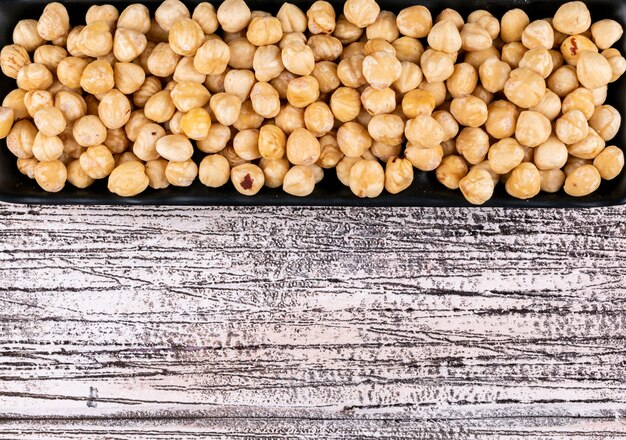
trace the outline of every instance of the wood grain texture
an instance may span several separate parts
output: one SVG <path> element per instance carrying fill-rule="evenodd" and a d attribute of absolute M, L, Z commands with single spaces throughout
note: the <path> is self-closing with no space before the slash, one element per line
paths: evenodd
<path fill-rule="evenodd" d="M 626 438 L 626 207 L 585 210 L 284 208 L 57 207 L 0 205 L 0 439 L 17 438 L 346 438 L 405 438 L 604 439 Z"/>

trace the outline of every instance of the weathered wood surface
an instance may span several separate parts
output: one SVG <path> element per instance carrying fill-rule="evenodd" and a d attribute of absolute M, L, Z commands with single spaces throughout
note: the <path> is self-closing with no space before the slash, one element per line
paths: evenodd
<path fill-rule="evenodd" d="M 626 208 L 578 210 L 282 208 L 47 207 L 0 205 L 0 439 L 19 438 L 319 438 L 397 438 L 614 439 L 626 436 Z"/>

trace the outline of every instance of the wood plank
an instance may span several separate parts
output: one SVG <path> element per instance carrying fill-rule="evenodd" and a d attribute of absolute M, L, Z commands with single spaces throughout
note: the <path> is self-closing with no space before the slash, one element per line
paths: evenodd
<path fill-rule="evenodd" d="M 27 438 L 142 437 L 141 429 L 157 425 L 150 438 L 237 435 L 254 425 L 265 436 L 351 438 L 359 432 L 395 439 L 411 432 L 430 438 L 560 438 L 621 438 L 626 405 L 625 356 L 626 304 L 626 207 L 580 210 L 286 208 L 57 207 L 0 205 L 0 420 L 0 438 L 11 438 L 19 429 Z M 242 419 L 252 416 L 252 425 L 224 421 L 233 414 Z M 189 420 L 188 432 L 179 432 L 178 416 Z M 462 433 L 464 422 L 474 430 Z"/>

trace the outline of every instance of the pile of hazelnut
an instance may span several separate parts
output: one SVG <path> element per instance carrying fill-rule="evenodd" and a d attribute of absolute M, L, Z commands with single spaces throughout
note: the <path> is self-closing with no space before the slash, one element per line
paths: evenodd
<path fill-rule="evenodd" d="M 47 191 L 60 191 L 67 183 L 84 189 L 98 179 L 108 179 L 108 190 L 120 196 L 135 196 L 150 187 L 189 186 L 197 179 L 207 187 L 221 187 L 230 181 L 239 193 L 252 196 L 266 186 L 297 196 L 309 196 L 326 171 L 334 168 L 339 180 L 359 197 L 378 197 L 384 190 L 396 195 L 413 184 L 414 170 L 434 172 L 438 181 L 449 189 L 460 189 L 469 203 L 482 204 L 490 199 L 498 182 L 503 182 L 509 195 L 522 199 L 562 189 L 571 196 L 586 196 L 597 189 L 602 179 L 613 179 L 623 170 L 623 150 L 605 144 L 617 134 L 621 120 L 618 110 L 605 103 L 608 85 L 626 72 L 626 60 L 612 45 L 622 37 L 622 25 L 607 18 L 593 23 L 588 8 L 580 1 L 565 3 L 553 17 L 532 21 L 522 9 L 509 10 L 499 19 L 484 10 L 473 11 L 465 20 L 457 11 L 447 8 L 434 18 L 425 6 L 410 6 L 396 13 L 381 10 L 375 0 L 347 0 L 340 15 L 327 1 L 315 1 L 307 11 L 285 2 L 276 15 L 250 9 L 243 0 L 225 0 L 217 9 L 205 1 L 190 11 L 180 0 L 164 0 L 151 18 L 149 10 L 141 4 L 131 4 L 120 13 L 113 5 L 91 6 L 85 17 L 86 24 L 71 25 L 65 5 L 48 3 L 38 20 L 28 19 L 17 22 L 12 43 L 0 51 L 2 73 L 17 80 L 17 87 L 4 98 L 0 112 L 0 135 L 17 159 L 17 168 Z"/>

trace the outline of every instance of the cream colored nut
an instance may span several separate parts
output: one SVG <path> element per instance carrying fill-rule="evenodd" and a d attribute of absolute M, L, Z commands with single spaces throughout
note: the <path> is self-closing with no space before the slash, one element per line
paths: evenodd
<path fill-rule="evenodd" d="M 389 88 L 378 90 L 372 87 L 368 87 L 361 93 L 361 102 L 364 108 L 369 115 L 374 115 L 393 112 L 396 108 L 396 95 L 394 91 Z"/>
<path fill-rule="evenodd" d="M 421 148 L 434 148 L 442 142 L 444 137 L 444 132 L 442 127 L 435 119 L 428 115 L 423 114 L 419 114 L 415 117 L 406 121 L 405 134 L 408 141 L 413 145 L 415 145 Z"/>
<path fill-rule="evenodd" d="M 131 111 L 131 105 L 129 100 L 123 93 L 116 89 L 112 89 L 103 96 L 98 108 L 98 113 L 100 119 L 106 127 L 111 129 L 120 128 L 124 126 L 130 117 Z"/>
<path fill-rule="evenodd" d="M 87 173 L 86 174 L 80 165 L 79 160 L 74 160 L 67 165 L 67 181 L 77 188 L 83 189 L 88 187 L 94 183 L 95 179 L 91 178 Z"/>
<path fill-rule="evenodd" d="M 297 128 L 305 128 L 304 117 L 304 109 L 291 106 L 288 104 L 281 107 L 281 110 L 275 119 L 276 125 L 281 128 L 286 135 L 290 134 Z"/>
<path fill-rule="evenodd" d="M 26 93 L 23 97 L 23 103 L 28 113 L 32 117 L 34 117 L 35 113 L 42 108 L 49 107 L 54 105 L 54 99 L 52 93 L 46 90 L 33 90 Z M 7 106 L 8 109 L 12 107 Z"/>
<path fill-rule="evenodd" d="M 21 68 L 17 75 L 17 84 L 19 88 L 28 91 L 40 89 L 46 89 L 52 85 L 53 81 L 52 75 L 48 69 L 41 64 L 32 63 L 34 64 L 28 64 Z"/>
<path fill-rule="evenodd" d="M 149 183 L 149 179 L 145 172 L 145 167 L 143 163 L 135 160 L 131 160 L 117 166 L 111 173 L 108 180 L 108 187 L 109 191 L 123 197 L 130 197 L 138 195 L 148 187 Z"/>
<path fill-rule="evenodd" d="M 286 151 L 288 160 L 295 165 L 312 165 L 319 159 L 321 148 L 320 143 L 314 135 L 304 128 L 296 128 L 288 137 L 286 145 Z"/>
<path fill-rule="evenodd" d="M 371 55 L 376 52 L 380 51 L 388 53 L 395 56 L 395 47 L 386 40 L 381 38 L 377 38 L 372 40 L 368 40 L 362 47 L 361 53 L 363 56 L 367 56 Z M 348 52 L 342 54 L 342 58 L 348 58 L 353 55 Z M 357 45 L 362 43 L 358 43 L 350 46 L 350 50 L 357 47 Z"/>
<path fill-rule="evenodd" d="M 568 150 L 564 143 L 559 140 L 555 135 L 551 135 L 548 140 L 539 145 L 535 150 L 534 155 L 534 162 L 539 170 L 546 170 L 559 169 L 565 166 L 568 156 Z"/>
<path fill-rule="evenodd" d="M 429 83 L 439 82 L 444 81 L 452 75 L 454 71 L 454 62 L 447 54 L 429 49 L 424 52 L 420 60 L 421 68 L 424 76 Z"/>
<path fill-rule="evenodd" d="M 276 160 L 261 158 L 259 165 L 263 172 L 264 176 L 264 185 L 270 188 L 278 188 L 282 186 L 286 174 L 289 170 L 291 165 L 289 163 L 287 159 L 278 159 Z"/>
<path fill-rule="evenodd" d="M 146 103 L 144 109 L 145 116 L 152 121 L 159 123 L 163 123 L 171 119 L 174 114 L 176 109 L 169 91 L 167 90 L 163 90 L 150 97 Z"/>
<path fill-rule="evenodd" d="M 597 169 L 592 165 L 584 165 L 577 168 L 566 177 L 564 185 L 564 190 L 569 196 L 580 197 L 588 195 L 596 191 L 601 183 L 601 176 Z"/>
<path fill-rule="evenodd" d="M 126 95 L 129 95 L 134 93 L 141 88 L 145 80 L 145 73 L 141 67 L 135 64 L 118 62 L 114 66 L 114 79 L 115 87 L 121 92 Z"/>
<path fill-rule="evenodd" d="M 541 191 L 551 193 L 555 193 L 559 191 L 563 186 L 565 179 L 565 174 L 559 169 L 554 169 L 550 170 L 539 170 L 540 175 Z"/>
<path fill-rule="evenodd" d="M 150 23 L 150 28 L 146 35 L 146 36 L 150 42 L 154 42 L 155 44 L 168 42 L 168 32 L 159 25 L 157 21 L 153 18 Z"/>
<path fill-rule="evenodd" d="M 592 165 L 592 160 L 576 158 L 577 157 L 570 156 L 567 161 L 566 165 L 563 169 L 565 176 L 569 175 L 578 168 L 585 165 Z"/>
<path fill-rule="evenodd" d="M 605 142 L 593 129 L 589 128 L 587 136 L 582 140 L 568 146 L 568 151 L 571 156 L 583 159 L 594 159 L 605 147 Z"/>
<path fill-rule="evenodd" d="M 349 87 L 357 88 L 368 83 L 363 73 L 363 61 L 365 57 L 361 55 L 356 55 L 348 58 L 344 58 L 338 65 L 337 70 L 337 74 L 341 82 L 345 85 Z"/>
<path fill-rule="evenodd" d="M 52 161 L 60 158 L 64 151 L 64 144 L 58 136 L 47 136 L 39 131 L 35 137 L 32 147 L 32 152 L 35 158 L 40 161 Z"/>
<path fill-rule="evenodd" d="M 387 88 L 395 81 L 399 78 L 402 72 L 402 66 L 395 56 L 386 52 L 378 51 L 364 58 L 362 70 L 365 78 L 372 87 L 379 89 Z"/>
<path fill-rule="evenodd" d="M 224 92 L 224 82 L 226 74 L 229 70 L 228 66 L 225 71 L 220 74 L 214 75 L 207 75 L 207 78 L 204 83 L 205 87 L 212 93 L 217 93 Z"/>
<path fill-rule="evenodd" d="M 74 121 L 72 132 L 74 138 L 79 145 L 86 147 L 96 146 L 102 144 L 105 140 L 107 136 L 107 131 L 105 127 L 97 116 L 88 115 L 80 118 Z"/>
<path fill-rule="evenodd" d="M 450 94 L 453 98 L 457 98 L 469 95 L 473 92 L 478 82 L 478 74 L 475 68 L 471 65 L 467 63 L 459 63 L 454 66 L 454 72 L 446 81 L 446 85 Z"/>
<path fill-rule="evenodd" d="M 498 20 L 489 12 L 485 10 L 476 10 L 469 14 L 467 20 L 468 23 L 475 23 L 479 25 L 486 30 L 487 30 L 492 40 L 494 40 L 499 36 L 500 32 L 500 24 Z"/>
<path fill-rule="evenodd" d="M 583 113 L 577 109 L 564 114 L 556 121 L 555 132 L 559 139 L 566 144 L 573 144 L 582 140 L 588 135 L 588 126 L 587 121 Z"/>
<path fill-rule="evenodd" d="M 188 18 L 181 18 L 181 19 L 172 24 L 169 34 L 169 43 L 172 50 L 176 53 L 183 56 L 193 56 L 201 45 L 205 42 L 205 35 L 199 23 L 192 19 Z"/>
<path fill-rule="evenodd" d="M 617 22 L 610 19 L 602 19 L 591 25 L 591 32 L 594 41 L 598 48 L 603 49 L 609 48 L 620 39 L 623 34 L 623 27 Z M 14 37 L 14 41 L 17 42 Z"/>
<path fill-rule="evenodd" d="M 95 21 L 85 26 L 81 31 L 76 40 L 77 49 L 85 55 L 92 57 L 98 57 L 106 55 L 113 49 L 113 37 L 110 29 L 107 23 L 103 21 Z"/>
<path fill-rule="evenodd" d="M 166 135 L 166 131 L 159 125 L 155 123 L 147 123 L 140 128 L 132 149 L 133 153 L 140 159 L 144 161 L 149 161 L 158 159 L 160 156 L 156 149 L 156 145 L 157 141 Z"/>
<path fill-rule="evenodd" d="M 416 64 L 409 61 L 403 61 L 401 64 L 401 72 L 400 76 L 393 84 L 394 87 L 401 95 L 417 88 L 424 78 L 420 67 Z"/>
<path fill-rule="evenodd" d="M 335 63 L 328 61 L 323 61 L 318 63 L 317 63 L 311 75 L 317 79 L 321 93 L 330 93 L 336 90 L 341 84 L 341 82 L 337 74 L 337 66 Z M 288 83 L 284 85 L 286 94 L 286 86 Z M 281 99 L 286 99 L 285 98 L 281 95 Z M 273 86 L 278 89 L 276 85 Z"/>
<path fill-rule="evenodd" d="M 186 6 L 180 0 L 166 0 L 160 4 L 155 13 L 155 17 L 156 21 L 161 28 L 169 32 L 174 25 L 176 23 L 185 18 L 190 18 L 190 13 Z"/>
<path fill-rule="evenodd" d="M 459 131 L 459 126 L 457 122 L 451 113 L 447 111 L 443 110 L 439 110 L 432 113 L 432 117 L 442 126 L 444 133 L 443 142 L 455 138 Z"/>
<path fill-rule="evenodd" d="M 436 176 L 437 180 L 449 189 L 458 189 L 461 180 L 467 175 L 469 170 L 466 162 L 462 157 L 455 155 L 451 155 L 443 158 L 440 165 L 436 168 Z"/>
<path fill-rule="evenodd" d="M 336 167 L 340 160 L 345 156 L 339 147 L 335 135 L 329 134 L 319 139 L 321 147 L 321 151 L 320 156 L 316 164 L 325 169 L 328 169 Z"/>
<path fill-rule="evenodd" d="M 378 15 L 373 23 L 367 26 L 366 31 L 366 37 L 370 40 L 380 38 L 385 40 L 391 43 L 399 37 L 399 30 L 396 21 L 396 16 L 394 13 L 387 11 L 381 11 Z"/>
<path fill-rule="evenodd" d="M 419 40 L 414 38 L 408 37 L 401 37 L 391 43 L 396 52 L 396 56 L 398 60 L 402 62 L 406 61 L 418 64 L 424 51 L 423 46 Z"/>
<path fill-rule="evenodd" d="M 50 45 L 43 45 L 36 49 L 34 53 L 33 61 L 36 63 L 42 64 L 50 70 L 55 71 L 60 62 L 68 56 L 67 51 L 63 48 L 58 46 Z"/>
<path fill-rule="evenodd" d="M 377 161 L 360 159 L 351 166 L 350 170 L 349 185 L 352 192 L 357 196 L 363 198 L 373 198 L 379 196 L 383 191 L 385 184 L 385 173 L 383 168 Z"/>
<path fill-rule="evenodd" d="M 28 52 L 32 52 L 40 46 L 44 44 L 45 40 L 40 37 L 37 31 L 37 21 L 32 19 L 25 19 L 18 22 L 14 28 L 12 36 L 14 44 L 16 44 L 24 48 Z"/>
<path fill-rule="evenodd" d="M 115 56 L 119 61 L 126 62 L 134 61 L 147 47 L 147 40 L 145 35 L 137 30 L 120 28 L 115 31 L 113 46 L 113 51 Z"/>
<path fill-rule="evenodd" d="M 584 115 L 587 120 L 591 118 L 595 110 L 592 93 L 588 89 L 582 88 L 578 88 L 566 96 L 563 101 L 562 108 L 563 115 L 573 110 L 580 110 Z"/>
<path fill-rule="evenodd" d="M 169 183 L 166 177 L 165 173 L 168 162 L 163 159 L 159 159 L 150 161 L 145 164 L 145 172 L 148 177 L 149 181 L 149 187 L 156 189 L 163 189 L 168 187 Z"/>
<path fill-rule="evenodd" d="M 251 196 L 257 194 L 264 185 L 265 181 L 263 170 L 254 164 L 242 164 L 231 169 L 231 181 L 238 192 L 244 195 Z"/>
<path fill-rule="evenodd" d="M 340 182 L 344 185 L 350 187 L 350 172 L 353 165 L 361 159 L 361 157 L 344 157 L 336 164 L 336 174 Z"/>
<path fill-rule="evenodd" d="M 171 92 L 171 99 L 176 108 L 180 111 L 185 112 L 189 111 L 194 108 L 205 106 L 209 101 L 211 96 L 209 92 L 202 84 L 191 81 L 184 81 L 176 84 Z"/>
<path fill-rule="evenodd" d="M 37 131 L 36 127 L 28 120 L 22 120 L 16 122 L 10 130 L 7 136 L 6 141 L 7 147 L 12 154 L 17 157 L 26 159 L 32 157 L 33 155 L 32 149 Z"/>
<path fill-rule="evenodd" d="M 307 29 L 307 18 L 303 11 L 296 5 L 289 3 L 283 3 L 276 15 L 281 24 L 284 33 L 299 32 L 305 32 Z"/>
<path fill-rule="evenodd" d="M 303 76 L 290 82 L 287 89 L 287 101 L 293 106 L 303 108 L 307 106 L 318 99 L 319 95 L 319 85 L 313 76 Z"/>
<path fill-rule="evenodd" d="M 4 74 L 9 77 L 16 79 L 20 70 L 31 63 L 29 55 L 24 48 L 16 44 L 4 46 L 0 52 L 0 66 Z"/>
<path fill-rule="evenodd" d="M 327 35 L 314 35 L 309 38 L 307 45 L 311 48 L 315 62 L 324 61 L 332 61 L 336 59 L 341 55 L 343 48 L 342 44 L 337 38 Z"/>
<path fill-rule="evenodd" d="M 337 20 L 334 31 L 333 30 L 333 35 L 340 40 L 342 44 L 350 44 L 356 41 L 361 37 L 363 33 L 363 29 L 351 23 L 347 20 L 342 13 Z"/>
<path fill-rule="evenodd" d="M 301 43 L 290 43 L 282 49 L 281 56 L 282 63 L 287 70 L 297 75 L 310 75 L 315 66 L 315 58 L 312 48 Z"/>
<path fill-rule="evenodd" d="M 449 20 L 454 23 L 456 28 L 460 31 L 464 24 L 464 20 L 462 16 L 455 10 L 450 8 L 446 8 L 439 13 L 436 18 L 434 22 L 438 23 L 442 21 Z"/>
<path fill-rule="evenodd" d="M 142 67 L 146 75 L 151 74 L 150 70 L 148 66 L 148 61 L 157 44 L 152 41 L 148 40 L 146 48 L 141 54 L 135 61 L 135 63 Z"/>
<path fill-rule="evenodd" d="M 385 188 L 389 193 L 394 194 L 400 193 L 406 189 L 412 184 L 414 177 L 413 165 L 408 159 L 404 159 L 397 157 L 392 157 L 387 161 L 385 169 Z"/>
<path fill-rule="evenodd" d="M 560 6 L 554 16 L 552 23 L 555 29 L 562 33 L 570 35 L 577 34 L 581 34 L 589 29 L 591 25 L 591 18 L 590 13 L 585 4 L 580 1 L 571 1 Z"/>
<path fill-rule="evenodd" d="M 608 141 L 615 137 L 619 130 L 621 123 L 621 115 L 615 108 L 609 105 L 601 105 L 603 106 L 596 107 L 592 116 L 589 120 L 589 126 L 593 129 L 606 141 Z"/>
<path fill-rule="evenodd" d="M 416 89 L 418 90 L 414 90 L 407 92 L 402 100 L 402 110 L 407 118 L 414 118 L 420 114 L 429 115 L 432 113 L 436 105 L 436 100 L 434 94 L 427 90 Z"/>
<path fill-rule="evenodd" d="M 322 181 L 324 177 L 325 173 L 324 174 L 324 169 L 319 166 L 315 164 L 307 167 L 312 171 L 314 178 L 314 180 L 316 184 Z"/>
<path fill-rule="evenodd" d="M 521 145 L 529 147 L 535 147 L 546 141 L 549 137 L 552 131 L 552 127 L 549 119 L 541 113 L 532 111 L 522 111 L 519 116 L 516 125 L 515 136 L 517 140 Z"/>
<path fill-rule="evenodd" d="M 607 96 L 608 90 L 608 86 L 606 86 L 599 88 L 590 90 L 592 94 L 595 106 L 601 106 L 605 103 Z"/>
<path fill-rule="evenodd" d="M 248 27 L 247 33 L 246 35 L 248 40 L 255 46 L 262 46 L 276 44 L 282 39 L 283 35 L 282 25 L 279 19 L 274 17 L 254 17 L 251 21 Z"/>
<path fill-rule="evenodd" d="M 477 23 L 466 23 L 463 27 L 460 33 L 463 51 L 464 50 L 468 52 L 480 51 L 488 49 L 492 46 L 492 39 L 488 31 Z"/>
<path fill-rule="evenodd" d="M 362 109 L 356 119 L 356 122 L 360 124 L 365 127 L 368 125 L 372 117 L 365 109 Z"/>
<path fill-rule="evenodd" d="M 489 148 L 488 159 L 492 170 L 499 174 L 505 174 L 509 172 L 519 165 L 524 160 L 524 149 L 514 138 L 505 138 L 494 144 Z"/>
<path fill-rule="evenodd" d="M 541 186 L 540 182 L 541 180 L 539 172 L 534 164 L 527 162 L 522 163 L 512 170 L 511 174 L 506 183 L 505 187 L 508 194 L 519 199 L 528 199 L 534 197 L 540 192 Z"/>
<path fill-rule="evenodd" d="M 194 108 L 181 117 L 180 126 L 182 133 L 191 139 L 197 140 L 201 140 L 208 137 L 211 124 L 211 118 L 208 112 L 203 108 Z"/>
<path fill-rule="evenodd" d="M 306 166 L 294 166 L 284 175 L 282 187 L 285 192 L 293 196 L 304 197 L 310 195 L 313 191 L 316 183 L 314 174 L 311 168 Z"/>
<path fill-rule="evenodd" d="M 513 103 L 522 108 L 528 108 L 537 105 L 545 94 L 546 88 L 544 79 L 537 73 L 527 68 L 520 67 L 512 71 L 511 74 L 504 87 L 504 92 L 507 98 Z"/>
<path fill-rule="evenodd" d="M 516 69 L 519 65 L 519 63 L 528 49 L 519 42 L 514 42 L 506 44 L 502 47 L 501 60 L 509 64 L 512 69 Z"/>
<path fill-rule="evenodd" d="M 97 21 L 103 21 L 107 23 L 111 31 L 115 29 L 119 16 L 118 10 L 112 5 L 92 5 L 88 10 L 85 17 L 87 24 Z"/>
<path fill-rule="evenodd" d="M 525 53 L 522 59 L 519 63 L 519 68 L 528 68 L 539 74 L 544 79 L 548 77 L 553 71 L 553 61 L 549 51 L 541 46 L 530 50 Z"/>
<path fill-rule="evenodd" d="M 494 98 L 494 94 L 488 91 L 480 84 L 478 84 L 472 93 L 472 96 L 474 96 L 481 100 L 486 104 L 488 105 L 492 102 Z"/>
<path fill-rule="evenodd" d="M 45 8 L 37 23 L 37 30 L 40 37 L 47 41 L 51 41 L 61 37 L 68 33 L 69 29 L 69 17 L 66 9 L 64 5 L 58 2 L 54 2 L 48 4 Z"/>
<path fill-rule="evenodd" d="M 373 141 L 372 145 L 370 149 L 371 154 L 375 156 L 379 160 L 386 163 L 393 157 L 398 157 L 401 153 L 403 146 L 402 144 L 398 144 L 392 145 L 376 141 Z"/>
<path fill-rule="evenodd" d="M 232 125 L 236 123 L 240 115 L 242 107 L 242 102 L 237 96 L 229 93 L 219 93 L 212 96 L 210 102 L 210 108 L 218 122 L 223 125 L 228 126 Z"/>
<path fill-rule="evenodd" d="M 501 22 L 501 35 L 502 39 L 505 43 L 520 42 L 522 38 L 523 31 L 530 22 L 528 15 L 521 9 L 518 8 L 507 11 L 502 17 Z"/>
<path fill-rule="evenodd" d="M 556 71 L 556 70 L 564 65 L 564 58 L 560 51 L 553 49 L 552 49 L 548 51 L 552 59 L 553 69 L 552 67 L 552 72 Z"/>
<path fill-rule="evenodd" d="M 75 57 L 85 57 L 86 55 L 81 52 L 78 48 L 78 42 L 80 34 L 85 26 L 83 25 L 73 27 L 67 36 L 67 40 L 65 45 L 69 54 Z"/>
<path fill-rule="evenodd" d="M 314 136 L 319 137 L 323 136 L 333 129 L 334 121 L 334 116 L 330 108 L 326 103 L 318 101 L 310 104 L 305 110 L 304 116 L 305 126 Z"/>
<path fill-rule="evenodd" d="M 456 148 L 459 154 L 465 158 L 470 164 L 477 164 L 485 160 L 490 147 L 488 134 L 480 128 L 466 127 L 461 130 L 456 140 Z"/>
<path fill-rule="evenodd" d="M 35 179 L 35 171 L 36 167 L 39 162 L 37 159 L 30 157 L 32 158 L 18 158 L 16 162 L 18 170 L 24 175 L 31 179 Z"/>
<path fill-rule="evenodd" d="M 481 83 L 486 90 L 492 93 L 495 93 L 503 90 L 506 82 L 508 79 L 512 68 L 506 63 L 494 56 L 484 61 L 480 66 L 478 72 Z"/>
<path fill-rule="evenodd" d="M 117 28 L 123 28 L 135 30 L 145 34 L 150 30 L 150 14 L 148 10 L 144 5 L 138 4 L 131 4 L 123 10 L 119 17 L 117 24 Z"/>
<path fill-rule="evenodd" d="M 397 25 L 402 35 L 415 38 L 423 38 L 427 36 L 433 27 L 432 22 L 432 16 L 429 10 L 425 7 L 420 5 L 416 5 L 401 10 L 397 17 Z"/>
<path fill-rule="evenodd" d="M 269 119 L 275 117 L 280 110 L 280 98 L 278 92 L 269 84 L 264 82 L 260 82 L 255 84 L 250 93 L 250 98 L 253 108 L 257 114 Z"/>
<path fill-rule="evenodd" d="M 205 157 L 201 162 L 199 168 L 199 173 L 198 173 L 200 182 L 206 186 L 213 188 L 218 188 L 224 185 L 229 181 L 231 172 L 229 163 L 226 158 L 218 154 L 212 154 Z"/>
<path fill-rule="evenodd" d="M 438 51 L 448 53 L 456 53 L 462 48 L 462 39 L 455 23 L 450 20 L 444 20 L 435 24 L 428 35 L 428 43 L 431 48 Z"/>
<path fill-rule="evenodd" d="M 181 56 L 173 51 L 168 43 L 158 43 L 151 52 L 147 60 L 147 68 L 150 73 L 158 77 L 168 77 L 174 73 Z M 194 65 L 199 72 L 207 73 L 199 68 L 200 60 L 204 61 L 204 57 L 196 55 L 194 59 Z M 217 40 L 208 40 L 211 41 L 219 41 Z M 226 62 L 224 66 L 225 69 Z"/>
<path fill-rule="evenodd" d="M 197 141 L 197 146 L 200 151 L 207 153 L 217 153 L 224 149 L 231 137 L 231 133 L 230 128 L 218 123 L 212 123 L 207 138 Z"/>
<path fill-rule="evenodd" d="M 246 28 L 250 21 L 251 17 L 251 11 L 243 0 L 225 0 L 219 7 L 217 11 L 217 19 L 223 30 L 227 32 L 237 32 Z"/>
<path fill-rule="evenodd" d="M 550 23 L 545 20 L 537 20 L 530 23 L 524 30 L 522 34 L 522 44 L 529 49 L 533 49 L 539 47 L 543 47 L 546 49 L 551 49 L 554 45 L 554 31 Z"/>
<path fill-rule="evenodd" d="M 245 38 L 238 38 L 228 42 L 228 45 L 230 53 L 229 66 L 236 69 L 251 69 L 253 66 L 255 52 L 256 54 L 257 47 L 252 44 Z"/>
<path fill-rule="evenodd" d="M 277 46 L 271 45 L 269 46 L 263 46 L 258 48 L 254 54 L 253 63 L 253 69 L 257 80 L 265 82 L 269 81 L 279 76 L 284 69 L 284 66 L 281 57 L 281 49 Z"/>
<path fill-rule="evenodd" d="M 470 64 L 477 69 L 488 59 L 494 57 L 500 58 L 500 53 L 498 49 L 493 45 L 488 48 L 483 50 L 478 51 L 474 51 L 465 53 L 463 61 Z M 455 63 L 456 61 L 456 54 L 451 54 L 450 56 Z"/>
<path fill-rule="evenodd" d="M 349 22 L 361 28 L 364 28 L 374 23 L 380 12 L 380 8 L 375 0 L 347 0 L 344 4 L 343 11 L 344 15 Z"/>
<path fill-rule="evenodd" d="M 141 109 L 132 112 L 128 122 L 127 123 L 124 128 L 126 134 L 129 140 L 133 142 L 136 140 L 140 129 L 145 125 L 151 122 L 145 115 L 144 111 Z"/>
<path fill-rule="evenodd" d="M 358 116 L 361 106 L 359 94 L 357 90 L 349 87 L 340 87 L 331 95 L 330 102 L 330 107 L 335 117 L 342 122 L 347 122 L 353 120 Z"/>
<path fill-rule="evenodd" d="M 40 132 L 48 136 L 56 136 L 63 132 L 66 126 L 66 122 L 62 112 L 58 109 L 54 107 L 44 107 L 36 112 L 34 116 L 34 122 Z"/>
<path fill-rule="evenodd" d="M 495 186 L 491 174 L 487 170 L 479 168 L 472 168 L 464 177 L 459 180 L 459 188 L 468 202 L 477 205 L 481 205 L 488 201 L 492 197 Z"/>
<path fill-rule="evenodd" d="M 70 88 L 75 89 L 80 88 L 80 82 L 84 69 L 88 66 L 88 61 L 82 58 L 74 57 L 68 57 L 59 62 L 56 69 L 57 77 L 62 84 Z"/>
<path fill-rule="evenodd" d="M 414 167 L 422 171 L 433 171 L 440 165 L 443 158 L 443 149 L 441 145 L 430 148 L 422 148 L 416 145 L 409 144 L 406 148 L 404 153 L 406 158 L 411 162 Z"/>
<path fill-rule="evenodd" d="M 58 160 L 52 160 L 54 161 L 39 162 L 35 168 L 35 178 L 39 186 L 47 192 L 57 192 L 62 190 L 67 179 L 67 170 L 64 164 Z"/>
<path fill-rule="evenodd" d="M 190 159 L 193 154 L 193 146 L 187 137 L 178 133 L 177 135 L 169 135 L 159 138 L 156 143 L 156 150 L 159 155 L 165 159 L 174 162 L 183 162 Z"/>
<path fill-rule="evenodd" d="M 611 67 L 612 73 L 611 82 L 613 82 L 620 78 L 626 71 L 626 60 L 617 49 L 610 48 L 602 51 L 601 55 L 605 57 L 609 63 Z"/>
<path fill-rule="evenodd" d="M 376 141 L 394 145 L 399 144 L 403 141 L 404 122 L 400 116 L 388 114 L 374 115 L 369 123 L 367 128 L 370 135 Z"/>
<path fill-rule="evenodd" d="M 109 149 L 103 145 L 97 145 L 95 146 L 91 146 L 80 156 L 79 160 L 81 167 L 87 175 L 94 179 L 101 179 L 106 177 L 111 174 L 111 173 L 115 167 L 115 161 Z"/>
<path fill-rule="evenodd" d="M 7 137 L 12 128 L 14 120 L 14 112 L 12 108 L 6 107 L 0 107 L 0 139 L 3 139 Z"/>
<path fill-rule="evenodd" d="M 481 100 L 471 95 L 453 99 L 450 107 L 450 111 L 457 121 L 462 125 L 470 127 L 478 127 L 484 124 L 487 120 L 488 112 L 487 105 Z"/>
<path fill-rule="evenodd" d="M 313 34 L 330 34 L 334 31 L 336 23 L 336 16 L 335 11 L 332 5 L 325 1 L 317 1 L 311 5 L 306 14 L 308 21 L 308 30 Z"/>
<path fill-rule="evenodd" d="M 144 107 L 150 97 L 162 90 L 161 82 L 158 78 L 151 76 L 146 78 L 140 87 L 137 91 L 133 93 L 133 101 L 134 105 L 140 108 Z"/>
<path fill-rule="evenodd" d="M 96 60 L 86 66 L 81 76 L 80 83 L 81 87 L 87 92 L 96 95 L 104 94 L 111 90 L 115 84 L 113 68 L 106 61 Z"/>
<path fill-rule="evenodd" d="M 168 182 L 173 185 L 180 187 L 187 187 L 191 185 L 198 175 L 198 167 L 190 158 L 189 160 L 178 162 L 170 161 L 167 165 L 165 171 L 165 175 Z"/>
<path fill-rule="evenodd" d="M 242 101 L 245 101 L 249 96 L 251 90 L 256 81 L 253 71 L 247 70 L 236 70 L 232 69 L 226 74 L 224 82 L 224 88 L 225 92 L 236 96 Z"/>
<path fill-rule="evenodd" d="M 576 66 L 581 52 L 585 50 L 589 50 L 597 53 L 598 49 L 592 41 L 584 36 L 580 35 L 572 35 L 565 39 L 560 46 L 560 51 L 564 59 L 569 65 Z"/>
<path fill-rule="evenodd" d="M 232 126 L 237 130 L 242 130 L 255 128 L 259 128 L 263 122 L 264 118 L 256 113 L 253 108 L 250 100 L 246 100 L 248 101 L 243 102 L 241 108 L 238 119 Z"/>
<path fill-rule="evenodd" d="M 286 136 L 280 128 L 274 125 L 263 125 L 259 131 L 258 140 L 258 150 L 261 157 L 271 160 L 275 160 L 282 159 L 286 151 Z"/>
<path fill-rule="evenodd" d="M 565 65 L 554 71 L 548 78 L 547 83 L 548 88 L 558 96 L 563 98 L 577 88 L 579 85 L 576 69 L 574 66 Z"/>
<path fill-rule="evenodd" d="M 609 146 L 597 155 L 593 162 L 593 166 L 597 169 L 603 179 L 608 180 L 612 180 L 620 174 L 624 166 L 624 154 L 622 150 L 615 146 Z"/>
<path fill-rule="evenodd" d="M 610 65 L 606 58 L 596 52 L 585 50 L 580 52 L 576 70 L 577 76 L 581 84 L 586 88 L 593 89 L 605 86 L 611 81 L 613 73 Z"/>

